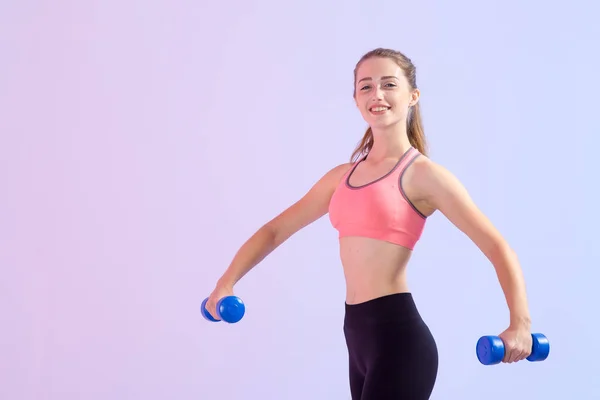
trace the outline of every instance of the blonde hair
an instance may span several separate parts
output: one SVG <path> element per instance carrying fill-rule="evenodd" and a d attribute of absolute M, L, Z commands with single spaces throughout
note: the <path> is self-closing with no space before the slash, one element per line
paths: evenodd
<path fill-rule="evenodd" d="M 416 68 L 410 59 L 402 53 L 396 50 L 381 48 L 377 48 L 363 55 L 356 65 L 354 72 L 354 86 L 356 86 L 357 71 L 363 61 L 375 57 L 389 58 L 396 62 L 402 69 L 412 90 L 417 89 L 416 78 Z M 407 133 L 410 144 L 418 150 L 422 155 L 427 155 L 427 145 L 420 110 L 419 102 L 409 109 L 407 120 Z M 362 155 L 368 154 L 373 145 L 373 135 L 370 126 L 366 131 L 362 139 L 351 155 L 350 162 L 354 162 Z"/>

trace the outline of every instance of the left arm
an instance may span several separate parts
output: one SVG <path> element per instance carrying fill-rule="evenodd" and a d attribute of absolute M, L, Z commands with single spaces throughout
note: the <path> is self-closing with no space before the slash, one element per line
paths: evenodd
<path fill-rule="evenodd" d="M 516 254 L 490 221 L 479 209 L 471 198 L 466 189 L 454 175 L 441 166 L 429 160 L 423 160 L 415 169 L 412 185 L 417 188 L 424 203 L 434 210 L 439 210 L 445 217 L 470 238 L 490 261 L 494 267 L 510 311 L 510 324 L 507 331 L 516 332 L 521 339 L 525 341 L 523 354 L 515 355 L 514 361 L 527 356 L 531 348 L 527 349 L 531 322 L 528 306 L 524 277 Z"/>

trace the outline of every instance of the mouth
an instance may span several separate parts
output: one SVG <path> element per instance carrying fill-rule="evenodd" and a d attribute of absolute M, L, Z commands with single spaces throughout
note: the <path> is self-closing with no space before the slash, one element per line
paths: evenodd
<path fill-rule="evenodd" d="M 390 110 L 392 108 L 388 106 L 375 106 L 369 108 L 370 113 L 371 113 L 375 115 L 380 115 Z"/>

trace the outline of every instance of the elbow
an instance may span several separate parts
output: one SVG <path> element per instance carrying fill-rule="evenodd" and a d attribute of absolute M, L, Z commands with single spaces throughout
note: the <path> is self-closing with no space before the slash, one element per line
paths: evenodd
<path fill-rule="evenodd" d="M 281 230 L 277 229 L 274 223 L 268 223 L 262 226 L 261 230 L 271 245 L 275 247 L 279 246 L 285 239 L 282 238 Z"/>

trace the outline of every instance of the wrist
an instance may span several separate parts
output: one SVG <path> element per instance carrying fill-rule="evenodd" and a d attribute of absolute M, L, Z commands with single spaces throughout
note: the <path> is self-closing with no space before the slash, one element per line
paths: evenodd
<path fill-rule="evenodd" d="M 529 316 L 527 315 L 519 315 L 515 316 L 511 316 L 510 321 L 510 326 L 514 328 L 523 329 L 525 329 L 529 330 L 531 326 L 531 320 Z"/>
<path fill-rule="evenodd" d="M 232 290 L 235 283 L 230 280 L 229 280 L 224 277 L 223 277 L 217 281 L 217 285 L 218 287 Z"/>

